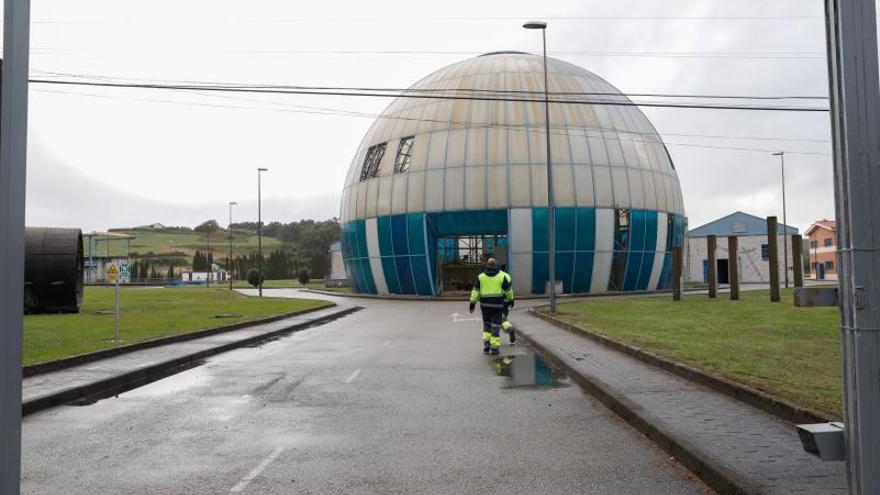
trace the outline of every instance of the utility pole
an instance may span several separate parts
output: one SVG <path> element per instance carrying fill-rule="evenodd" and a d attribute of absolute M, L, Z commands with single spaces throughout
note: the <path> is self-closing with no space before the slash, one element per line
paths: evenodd
<path fill-rule="evenodd" d="M 257 224 L 258 236 L 258 255 L 257 259 L 259 275 L 260 275 L 259 281 L 258 292 L 259 297 L 262 297 L 263 293 L 263 281 L 264 277 L 262 268 L 262 246 L 261 242 L 262 232 L 261 207 L 261 173 L 269 170 L 266 168 L 257 168 L 258 175 L 258 220 Z"/>
<path fill-rule="evenodd" d="M 227 276 L 229 280 L 229 289 L 232 290 L 233 289 L 232 268 L 232 249 L 233 245 L 232 222 L 232 207 L 238 203 L 232 200 L 229 204 L 229 218 L 228 227 L 227 231 L 229 239 L 229 248 L 227 260 Z"/>
<path fill-rule="evenodd" d="M 210 256 L 209 258 L 210 248 L 210 231 L 206 231 L 206 253 L 205 255 L 207 264 L 206 271 L 206 287 L 210 289 L 210 285 L 212 274 L 212 264 Z"/>
<path fill-rule="evenodd" d="M 784 286 L 787 290 L 789 287 L 788 264 L 788 240 L 786 206 L 786 197 L 784 163 L 784 151 L 773 153 L 773 156 L 780 156 L 782 189 L 783 223 L 783 243 L 784 265 Z"/>
<path fill-rule="evenodd" d="M 25 204 L 29 55 L 29 0 L 4 0 L 3 29 L 3 53 L 0 96 L 0 205 L 0 311 L 0 407 L 0 494 L 17 494 L 20 490 L 21 445 L 22 324 L 25 244 Z"/>
<path fill-rule="evenodd" d="M 880 175 L 880 80 L 878 76 L 877 17 L 875 0 L 825 0 L 827 54 L 831 108 L 835 199 L 838 245 L 842 361 L 843 365 L 846 467 L 850 493 L 854 495 L 868 495 L 880 493 L 880 393 L 880 278 L 878 274 L 880 258 L 880 195 L 877 188 Z"/>

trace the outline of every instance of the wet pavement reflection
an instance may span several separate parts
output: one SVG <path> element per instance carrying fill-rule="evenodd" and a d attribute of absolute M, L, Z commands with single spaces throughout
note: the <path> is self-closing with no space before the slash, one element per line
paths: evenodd
<path fill-rule="evenodd" d="M 498 375 L 510 378 L 508 382 L 508 387 L 545 387 L 549 388 L 567 386 L 565 376 L 546 363 L 542 357 L 530 349 L 525 349 L 514 354 L 501 356 L 495 359 L 495 370 Z"/>

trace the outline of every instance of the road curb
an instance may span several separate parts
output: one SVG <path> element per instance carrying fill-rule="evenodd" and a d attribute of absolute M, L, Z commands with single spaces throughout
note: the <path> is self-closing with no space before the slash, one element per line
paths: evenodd
<path fill-rule="evenodd" d="M 516 330 L 523 340 L 551 364 L 561 370 L 567 375 L 587 393 L 598 400 L 609 409 L 677 460 L 718 493 L 723 494 L 741 495 L 758 493 L 758 489 L 748 480 L 737 475 L 718 463 L 704 461 L 699 454 L 699 450 L 689 442 L 678 438 L 672 433 L 654 424 L 644 410 L 622 395 L 610 391 L 605 384 L 598 380 L 588 377 L 569 365 L 556 354 L 530 337 L 519 325 Z"/>
<path fill-rule="evenodd" d="M 789 422 L 796 424 L 830 422 L 839 420 L 827 414 L 801 407 L 782 399 L 726 378 L 669 359 L 633 346 L 619 342 L 599 333 L 566 322 L 532 308 L 528 311 L 534 316 L 558 327 L 594 341 L 612 349 L 621 352 L 693 382 L 698 383 Z"/>
<path fill-rule="evenodd" d="M 354 306 L 305 322 L 299 323 L 280 329 L 228 343 L 140 368 L 111 377 L 82 385 L 44 395 L 22 402 L 22 415 L 26 416 L 36 412 L 82 399 L 100 399 L 121 393 L 168 376 L 188 368 L 205 358 L 244 346 L 261 342 L 285 334 L 299 331 L 338 319 L 363 309 L 359 306 Z"/>
<path fill-rule="evenodd" d="M 22 371 L 25 378 L 55 371 L 103 359 L 141 350 L 195 339 L 241 329 L 256 325 L 270 323 L 295 316 L 303 315 L 337 306 L 336 303 L 331 302 L 327 305 L 283 314 L 256 320 L 241 322 L 223 326 L 156 338 L 113 348 L 82 354 L 56 360 L 24 366 Z"/>

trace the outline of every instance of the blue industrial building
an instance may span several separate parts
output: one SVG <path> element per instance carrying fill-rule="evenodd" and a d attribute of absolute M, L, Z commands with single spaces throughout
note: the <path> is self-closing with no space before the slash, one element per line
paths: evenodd
<path fill-rule="evenodd" d="M 413 94 L 453 96 L 479 95 L 481 99 L 397 98 L 373 124 L 350 165 L 341 204 L 342 258 L 355 292 L 433 296 L 442 292 L 466 289 L 487 256 L 495 256 L 514 277 L 514 289 L 519 295 L 544 294 L 549 290 L 547 244 L 547 177 L 543 103 L 532 96 L 544 90 L 541 57 L 517 52 L 498 52 L 466 60 L 434 72 L 407 90 Z M 548 58 L 549 86 L 554 100 L 571 99 L 580 102 L 550 104 L 552 158 L 556 204 L 556 287 L 567 293 L 664 289 L 671 285 L 671 247 L 682 246 L 686 223 L 678 178 L 665 146 L 646 116 L 612 85 L 580 67 Z"/>

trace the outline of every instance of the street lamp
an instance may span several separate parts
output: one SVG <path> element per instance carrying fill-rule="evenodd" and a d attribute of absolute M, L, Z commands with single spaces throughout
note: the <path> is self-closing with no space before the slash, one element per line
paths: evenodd
<path fill-rule="evenodd" d="M 783 235 L 784 267 L 784 279 L 785 289 L 789 288 L 788 267 L 788 254 L 787 243 L 788 243 L 786 211 L 785 186 L 784 159 L 784 151 L 771 154 L 774 156 L 779 156 L 781 165 L 782 192 L 783 212 Z"/>
<path fill-rule="evenodd" d="M 550 284 L 549 293 L 549 313 L 556 314 L 556 298 L 555 289 L 556 285 L 555 272 L 555 205 L 554 186 L 551 155 L 550 130 L 549 97 L 547 65 L 546 34 L 547 23 L 540 21 L 529 21 L 522 26 L 526 29 L 538 29 L 542 31 L 543 53 L 544 97 L 545 121 L 546 147 L 548 201 L 547 225 L 548 229 L 548 272 Z"/>
<path fill-rule="evenodd" d="M 227 269 L 228 271 L 227 276 L 229 280 L 229 289 L 232 290 L 233 288 L 233 280 L 231 276 L 233 272 L 232 267 L 232 263 L 231 259 L 233 242 L 232 227 L 231 228 L 232 220 L 232 207 L 238 203 L 234 201 L 230 201 L 228 204 L 229 208 L 229 219 L 227 231 L 229 239 L 229 248 L 227 260 Z"/>
<path fill-rule="evenodd" d="M 257 226 L 258 232 L 258 255 L 257 260 L 258 264 L 259 278 L 258 293 L 259 297 L 262 297 L 263 282 L 262 261 L 261 236 L 262 234 L 261 207 L 261 173 L 268 171 L 268 168 L 257 168 L 258 176 L 258 222 Z"/>

